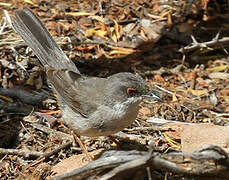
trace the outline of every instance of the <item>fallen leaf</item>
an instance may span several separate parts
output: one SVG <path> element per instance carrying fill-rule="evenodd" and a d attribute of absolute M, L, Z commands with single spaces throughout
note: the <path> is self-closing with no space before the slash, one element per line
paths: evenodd
<path fill-rule="evenodd" d="M 68 12 L 64 14 L 69 15 L 76 17 L 85 16 L 93 16 L 94 14 L 93 13 L 83 12 Z"/>
<path fill-rule="evenodd" d="M 172 98 L 172 102 L 177 102 L 178 100 L 176 96 L 176 93 L 173 93 Z"/>
<path fill-rule="evenodd" d="M 172 123 L 166 123 L 162 126 L 169 129 L 169 130 L 165 132 L 167 135 L 174 139 L 180 140 L 181 138 L 181 134 L 183 130 L 186 126 L 190 126 L 188 125 L 183 124 L 179 122 L 176 123 L 174 122 Z"/>
<path fill-rule="evenodd" d="M 217 71 L 217 72 L 226 70 L 228 67 L 228 65 L 220 65 L 222 66 L 218 66 L 211 68 L 207 68 L 206 71 Z"/>
<path fill-rule="evenodd" d="M 98 21 L 102 23 L 104 23 L 104 18 L 103 17 L 92 15 L 94 16 L 91 16 L 87 17 Z"/>
<path fill-rule="evenodd" d="M 214 73 L 210 73 L 208 76 L 212 79 L 229 79 L 229 74 L 228 73 L 218 72 L 212 72 Z"/>
<path fill-rule="evenodd" d="M 41 113 L 44 113 L 48 115 L 58 114 L 62 112 L 59 110 L 40 110 Z"/>
<path fill-rule="evenodd" d="M 143 108 L 140 108 L 139 112 L 147 116 L 150 116 L 151 114 L 151 113 L 150 109 L 146 107 L 141 107 Z"/>
<path fill-rule="evenodd" d="M 34 5 L 34 2 L 31 0 L 24 0 L 24 2 L 30 4 Z"/>
<path fill-rule="evenodd" d="M 165 133 L 163 133 L 164 136 L 166 140 L 167 140 L 171 147 L 178 150 L 181 149 L 181 145 L 177 142 L 174 140 L 169 136 Z"/>
<path fill-rule="evenodd" d="M 34 75 L 30 75 L 25 84 L 28 85 L 33 86 L 34 84 L 34 77 L 35 79 Z"/>
<path fill-rule="evenodd" d="M 120 29 L 118 23 L 114 20 L 113 19 L 114 23 L 114 27 L 112 27 L 110 28 L 111 36 L 111 37 L 114 42 L 118 42 L 118 41 L 121 37 L 120 32 L 119 34 Z"/>
<path fill-rule="evenodd" d="M 7 96 L 0 95 L 0 99 L 2 99 L 8 102 L 11 102 L 12 104 L 13 100 L 13 99 Z"/>
<path fill-rule="evenodd" d="M 209 0 L 201 0 L 202 3 L 201 3 L 203 7 L 203 9 L 205 9 L 206 10 L 209 2 L 211 1 Z"/>
<path fill-rule="evenodd" d="M 89 51 L 95 48 L 95 45 L 90 45 L 85 47 L 79 46 L 74 48 L 77 50 L 84 51 L 85 50 L 89 50 Z"/>
<path fill-rule="evenodd" d="M 165 80 L 160 74 L 156 74 L 155 76 L 154 74 L 154 81 L 159 82 L 165 82 Z"/>
<path fill-rule="evenodd" d="M 121 55 L 128 55 L 132 53 L 133 52 L 121 50 L 113 50 L 112 52 L 111 50 L 109 54 L 112 55 L 116 55 L 114 54 Z"/>
<path fill-rule="evenodd" d="M 87 37 L 91 37 L 95 35 L 96 36 L 102 37 L 103 38 L 107 38 L 104 36 L 107 36 L 107 31 L 101 29 L 97 27 L 95 28 L 87 29 L 85 33 L 86 38 Z"/>
<path fill-rule="evenodd" d="M 201 96 L 208 93 L 208 91 L 206 90 L 197 90 L 189 89 L 188 91 L 192 93 L 193 95 L 197 96 Z"/>
<path fill-rule="evenodd" d="M 12 6 L 12 4 L 10 3 L 0 2 L 0 6 Z"/>
<path fill-rule="evenodd" d="M 211 122 L 211 118 L 203 118 L 202 122 L 207 123 Z"/>

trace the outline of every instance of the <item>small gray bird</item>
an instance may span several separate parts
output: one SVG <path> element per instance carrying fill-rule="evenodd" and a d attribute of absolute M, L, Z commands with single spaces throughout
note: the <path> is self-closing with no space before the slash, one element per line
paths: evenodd
<path fill-rule="evenodd" d="M 60 48 L 47 30 L 37 17 L 33 13 L 29 8 L 23 8 L 25 9 L 16 11 L 12 22 L 15 29 L 37 56 L 43 66 L 45 67 L 47 76 L 57 94 L 58 100 L 61 105 L 62 115 L 62 121 L 68 125 L 77 135 L 92 136 L 105 136 L 113 134 L 123 129 L 132 123 L 136 119 L 138 112 L 140 103 L 144 97 L 150 97 L 160 101 L 160 97 L 158 91 L 150 89 L 147 85 L 144 79 L 139 76 L 126 72 L 114 74 L 106 78 L 90 77 L 83 76 L 72 61 L 68 59 L 64 52 Z"/>

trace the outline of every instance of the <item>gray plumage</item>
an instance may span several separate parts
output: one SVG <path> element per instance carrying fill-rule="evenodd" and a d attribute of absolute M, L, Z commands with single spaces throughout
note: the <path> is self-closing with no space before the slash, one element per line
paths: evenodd
<path fill-rule="evenodd" d="M 90 77 L 86 77 L 80 74 L 80 73 L 72 61 L 68 59 L 64 53 L 56 43 L 45 27 L 30 9 L 26 8 L 15 12 L 15 17 L 13 20 L 13 26 L 18 33 L 24 40 L 27 44 L 34 52 L 39 59 L 42 65 L 45 67 L 47 76 L 53 87 L 57 93 L 59 102 L 60 102 L 62 111 L 62 121 L 68 125 L 79 135 L 92 136 L 109 135 L 119 131 L 131 124 L 136 119 L 138 112 L 140 103 L 143 95 L 149 96 L 152 92 L 143 79 L 139 76 L 127 72 L 115 74 L 106 78 Z M 133 94 L 129 94 L 129 90 L 133 90 Z M 161 99 L 157 96 L 153 96 L 158 100 Z"/>

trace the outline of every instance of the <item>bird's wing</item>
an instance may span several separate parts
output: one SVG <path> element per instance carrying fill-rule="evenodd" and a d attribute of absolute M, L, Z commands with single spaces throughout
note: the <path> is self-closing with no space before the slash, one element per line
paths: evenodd
<path fill-rule="evenodd" d="M 47 73 L 48 78 L 61 98 L 62 102 L 63 101 L 76 112 L 77 112 L 86 117 L 90 115 L 92 113 L 97 110 L 98 106 L 103 102 L 103 95 L 101 97 L 101 93 L 103 94 L 103 89 L 99 90 L 95 87 L 103 87 L 106 85 L 106 79 L 104 78 L 100 78 L 99 82 L 96 77 L 90 77 L 92 78 L 82 76 L 82 75 L 71 71 L 65 70 L 61 70 L 49 69 L 48 68 Z"/>

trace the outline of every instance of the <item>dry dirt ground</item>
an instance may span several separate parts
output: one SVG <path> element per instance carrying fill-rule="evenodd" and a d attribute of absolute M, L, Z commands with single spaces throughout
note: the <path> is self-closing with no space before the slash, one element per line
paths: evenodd
<path fill-rule="evenodd" d="M 228 159 L 229 136 L 228 132 L 229 118 L 229 86 L 228 25 L 228 1 L 206 0 L 183 1 L 145 0 L 124 1 L 120 0 L 73 1 L 49 0 L 1 0 L 0 5 L 0 78 L 1 85 L 0 94 L 0 179 L 48 179 L 52 176 L 65 173 L 74 169 L 80 169 L 84 172 L 77 179 L 111 178 L 118 179 L 187 179 L 191 178 L 199 179 L 198 175 L 203 175 L 202 179 L 208 179 L 218 173 L 220 179 L 229 177 L 228 173 L 222 173 L 229 169 L 228 162 L 216 160 L 214 155 L 211 162 L 206 163 L 196 158 L 194 162 L 190 155 L 186 160 L 184 153 L 192 153 L 204 145 L 210 144 L 219 146 L 207 148 L 213 150 Z M 138 117 L 134 123 L 120 134 L 114 137 L 118 142 L 115 143 L 106 137 L 98 137 L 94 138 L 82 137 L 83 142 L 89 152 L 97 159 L 102 152 L 113 150 L 117 152 L 124 150 L 129 153 L 126 157 L 130 157 L 135 149 L 137 157 L 146 156 L 146 151 L 161 158 L 172 152 L 178 153 L 182 160 L 173 159 L 174 168 L 158 165 L 159 169 L 153 165 L 152 156 L 141 164 L 132 168 L 127 164 L 124 169 L 117 169 L 118 173 L 106 174 L 114 168 L 125 163 L 121 162 L 92 171 L 84 171 L 80 168 L 90 162 L 78 146 L 74 145 L 70 129 L 59 120 L 61 114 L 55 96 L 48 83 L 37 58 L 12 28 L 9 17 L 13 16 L 14 10 L 28 6 L 42 21 L 67 55 L 84 75 L 105 77 L 118 72 L 128 71 L 138 74 L 145 78 L 149 85 L 157 89 L 163 93 L 164 101 L 157 103 L 146 100 L 141 105 Z"/>

